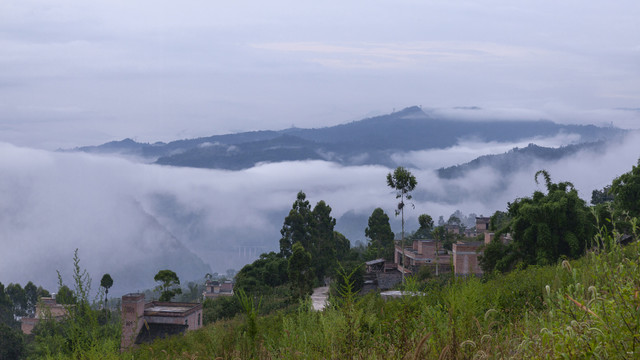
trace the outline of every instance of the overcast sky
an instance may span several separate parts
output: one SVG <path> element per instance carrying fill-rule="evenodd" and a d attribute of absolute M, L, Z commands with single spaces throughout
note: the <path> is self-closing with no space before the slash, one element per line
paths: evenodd
<path fill-rule="evenodd" d="M 491 115 L 552 119 L 561 122 L 584 122 L 638 128 L 640 94 L 640 2 L 636 0 L 604 1 L 523 1 L 501 0 L 479 1 L 238 1 L 4 0 L 0 2 L 0 141 L 46 149 L 93 144 L 129 137 L 142 141 L 161 141 L 247 130 L 329 126 L 413 105 L 446 110 L 458 106 L 480 106 Z"/>

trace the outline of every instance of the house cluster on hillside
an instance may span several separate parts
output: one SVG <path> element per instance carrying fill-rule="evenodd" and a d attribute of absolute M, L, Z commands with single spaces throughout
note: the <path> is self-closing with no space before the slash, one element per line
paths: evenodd
<path fill-rule="evenodd" d="M 453 272 L 455 276 L 481 276 L 483 272 L 479 265 L 478 257 L 482 255 L 482 246 L 491 242 L 495 235 L 489 231 L 490 217 L 478 216 L 476 220 L 476 226 L 472 228 L 463 230 L 459 225 L 446 225 L 445 229 L 449 234 L 462 235 L 463 239 L 452 244 L 452 250 L 447 250 L 442 247 L 442 243 L 432 239 L 415 239 L 404 245 L 396 243 L 393 263 L 387 262 L 382 259 L 378 259 L 367 262 L 364 292 L 376 289 L 383 290 L 392 288 L 401 278 L 402 272 L 406 275 L 415 274 L 423 267 L 428 267 L 432 274 L 437 275 Z M 506 242 L 510 241 L 509 236 L 503 236 L 501 241 Z M 483 241 L 475 240 L 483 234 Z M 405 262 L 403 266 L 403 256 Z"/>

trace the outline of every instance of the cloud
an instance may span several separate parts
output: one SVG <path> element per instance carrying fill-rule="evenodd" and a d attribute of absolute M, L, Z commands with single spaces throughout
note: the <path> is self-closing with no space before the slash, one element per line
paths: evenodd
<path fill-rule="evenodd" d="M 261 165 L 242 171 L 230 171 L 168 167 L 138 163 L 123 159 L 75 153 L 53 153 L 0 143 L 0 223 L 0 237 L 4 250 L 0 255 L 0 271 L 2 283 L 34 281 L 55 290 L 56 279 L 54 270 L 59 269 L 68 279 L 73 249 L 79 248 L 81 260 L 95 279 L 105 273 L 142 263 L 149 267 L 167 260 L 166 254 L 195 254 L 215 271 L 241 267 L 262 252 L 278 249 L 279 231 L 298 191 L 305 191 L 312 205 L 323 199 L 333 208 L 332 215 L 339 219 L 346 214 L 357 214 L 355 222 L 348 224 L 351 240 L 362 240 L 366 219 L 374 208 L 381 207 L 391 216 L 394 229 L 399 232 L 399 219 L 393 216 L 395 200 L 392 190 L 386 186 L 385 177 L 392 170 L 381 166 L 342 166 L 323 161 L 287 162 Z M 630 170 L 640 156 L 640 135 L 633 133 L 622 142 L 612 145 L 603 153 L 582 152 L 553 164 L 537 162 L 514 174 L 504 175 L 487 168 L 478 169 L 459 179 L 443 180 L 436 177 L 435 168 L 447 161 L 462 159 L 471 153 L 501 150 L 504 144 L 463 142 L 449 151 L 417 152 L 408 155 L 416 165 L 410 169 L 418 179 L 413 208 L 406 214 L 408 231 L 417 226 L 416 217 L 422 213 L 447 217 L 455 211 L 488 215 L 506 208 L 506 203 L 519 197 L 530 196 L 535 189 L 545 190 L 532 179 L 536 170 L 547 169 L 555 181 L 572 181 L 582 197 L 588 201 L 592 190 L 604 187 L 615 177 Z M 140 279 L 118 280 L 123 292 L 151 286 L 152 275 L 140 273 Z M 198 266 L 183 271 L 190 276 L 202 276 Z"/>
<path fill-rule="evenodd" d="M 308 55 L 307 60 L 327 67 L 361 69 L 399 68 L 418 67 L 427 65 L 475 62 L 525 61 L 533 57 L 538 61 L 551 58 L 557 59 L 559 55 L 548 50 L 537 48 L 531 48 L 486 42 L 468 42 L 452 41 L 450 42 L 420 42 L 398 43 L 369 43 L 343 44 L 308 42 L 272 43 L 259 43 L 251 44 L 252 48 L 294 54 L 299 53 Z"/>
<path fill-rule="evenodd" d="M 474 139 L 459 139 L 456 145 L 445 149 L 435 149 L 414 151 L 398 153 L 394 153 L 391 157 L 394 162 L 408 166 L 424 169 L 437 169 L 465 163 L 484 155 L 505 153 L 516 147 L 522 148 L 527 146 L 531 143 L 546 147 L 558 147 L 578 143 L 581 136 L 574 134 L 561 134 L 552 137 L 535 137 L 516 142 L 484 142 Z"/>

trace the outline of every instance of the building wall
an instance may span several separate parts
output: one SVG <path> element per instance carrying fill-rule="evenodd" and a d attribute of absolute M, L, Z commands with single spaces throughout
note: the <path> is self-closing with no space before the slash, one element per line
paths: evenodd
<path fill-rule="evenodd" d="M 135 340 L 143 325 L 144 324 L 143 317 L 145 306 L 145 301 L 144 294 L 129 294 L 122 297 L 122 326 L 121 345 L 121 349 L 125 349 L 134 344 Z"/>
<path fill-rule="evenodd" d="M 24 317 L 21 320 L 21 329 L 25 335 L 31 334 L 33 329 L 41 319 L 49 318 L 49 317 L 58 321 L 62 319 L 68 315 L 68 311 L 65 305 L 58 304 L 54 298 L 46 297 L 42 297 L 36 306 L 34 317 L 30 318 Z"/>
<path fill-rule="evenodd" d="M 479 216 L 481 217 L 476 217 L 476 229 L 477 233 L 483 233 L 489 231 L 490 218 L 489 217 L 485 217 Z"/>
<path fill-rule="evenodd" d="M 478 255 L 477 251 L 481 244 L 482 243 L 454 243 L 452 248 L 453 252 L 454 271 L 456 275 L 480 275 L 483 273 L 478 262 Z"/>

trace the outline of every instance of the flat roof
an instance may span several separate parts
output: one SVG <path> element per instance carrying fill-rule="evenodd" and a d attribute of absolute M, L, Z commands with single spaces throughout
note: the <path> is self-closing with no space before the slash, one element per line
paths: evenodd
<path fill-rule="evenodd" d="M 180 313 L 188 311 L 194 307 L 178 306 L 160 306 L 156 305 L 145 309 L 145 313 L 146 311 L 155 312 L 163 312 Z"/>

